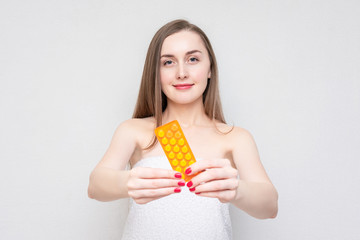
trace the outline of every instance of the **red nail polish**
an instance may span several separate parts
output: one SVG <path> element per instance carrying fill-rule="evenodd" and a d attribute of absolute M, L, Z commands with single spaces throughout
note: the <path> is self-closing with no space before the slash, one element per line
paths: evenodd
<path fill-rule="evenodd" d="M 181 192 L 181 188 L 175 188 L 174 191 L 176 193 L 180 193 Z"/>
<path fill-rule="evenodd" d="M 197 192 L 194 194 L 198 194 L 197 195 L 201 193 L 202 192 Z"/>
<path fill-rule="evenodd" d="M 180 186 L 185 186 L 185 182 L 183 181 L 179 181 L 178 184 Z"/>
<path fill-rule="evenodd" d="M 176 173 L 175 176 L 177 178 L 182 178 L 182 174 L 180 173 Z"/>
<path fill-rule="evenodd" d="M 190 167 L 186 169 L 185 174 L 187 174 L 187 175 L 191 173 L 192 171 Z"/>
<path fill-rule="evenodd" d="M 193 186 L 193 183 L 194 182 L 190 181 L 187 183 L 187 187 L 191 188 L 189 187 Z"/>
<path fill-rule="evenodd" d="M 193 188 L 188 189 L 192 192 L 195 191 L 195 186 L 194 188 Z"/>

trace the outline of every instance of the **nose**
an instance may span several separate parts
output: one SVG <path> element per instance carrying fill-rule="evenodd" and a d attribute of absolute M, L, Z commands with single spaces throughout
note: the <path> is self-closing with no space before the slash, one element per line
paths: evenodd
<path fill-rule="evenodd" d="M 185 65 L 181 63 L 179 64 L 178 65 L 177 74 L 176 78 L 179 80 L 183 80 L 188 78 L 188 73 Z"/>

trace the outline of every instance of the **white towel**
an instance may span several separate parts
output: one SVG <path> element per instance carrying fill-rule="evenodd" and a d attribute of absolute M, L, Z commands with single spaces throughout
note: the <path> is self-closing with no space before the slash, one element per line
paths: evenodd
<path fill-rule="evenodd" d="M 201 197 L 189 191 L 187 186 L 182 187 L 181 193 L 177 193 L 142 205 L 135 203 L 131 198 L 130 200 L 128 217 L 124 228 L 122 240 L 183 240 L 185 239 L 208 240 L 212 239 L 217 240 L 228 240 L 232 239 L 231 222 L 229 212 L 229 204 L 225 204 L 214 198 Z M 139 161 L 134 167 L 147 167 L 171 169 L 169 162 L 165 156 L 146 158 Z M 196 160 L 201 161 L 201 159 Z"/>

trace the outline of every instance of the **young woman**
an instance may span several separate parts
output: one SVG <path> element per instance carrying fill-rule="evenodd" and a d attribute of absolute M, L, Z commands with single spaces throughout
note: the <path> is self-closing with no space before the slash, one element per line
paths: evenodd
<path fill-rule="evenodd" d="M 218 76 L 216 59 L 210 43 L 204 32 L 196 26 L 184 20 L 175 20 L 163 26 L 155 35 L 150 44 L 145 63 L 138 99 L 132 119 L 125 121 L 117 128 L 107 152 L 91 174 L 88 192 L 89 197 L 102 201 L 108 201 L 124 198 L 130 198 L 129 214 L 124 231 L 123 239 L 231 239 L 231 225 L 228 208 L 230 203 L 258 219 L 273 218 L 277 215 L 277 192 L 268 177 L 261 163 L 255 143 L 249 132 L 242 128 L 229 126 L 225 123 L 221 106 L 218 88 Z M 186 174 L 191 175 L 199 174 L 187 183 L 181 178 L 181 174 L 173 171 L 160 145 L 154 135 L 154 129 L 175 119 L 179 122 L 197 161 L 186 170 Z M 130 171 L 125 167 L 130 164 Z"/>

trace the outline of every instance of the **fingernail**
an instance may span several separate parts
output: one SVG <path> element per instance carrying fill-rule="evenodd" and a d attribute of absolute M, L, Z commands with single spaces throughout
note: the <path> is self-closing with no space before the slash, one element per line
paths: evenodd
<path fill-rule="evenodd" d="M 189 175 L 192 171 L 190 167 L 186 169 L 185 174 Z"/>
<path fill-rule="evenodd" d="M 180 173 L 176 173 L 175 176 L 177 178 L 182 178 L 182 174 Z"/>
<path fill-rule="evenodd" d="M 185 182 L 183 181 L 179 181 L 178 184 L 180 186 L 185 186 Z"/>
<path fill-rule="evenodd" d="M 181 192 L 181 188 L 175 188 L 174 191 L 176 193 L 180 193 Z"/>
<path fill-rule="evenodd" d="M 187 187 L 191 188 L 189 187 L 193 186 L 193 183 L 194 182 L 190 181 L 187 183 Z"/>
<path fill-rule="evenodd" d="M 197 192 L 194 194 L 198 194 L 197 195 L 201 193 L 202 192 Z"/>
<path fill-rule="evenodd" d="M 194 188 L 193 188 L 188 189 L 192 192 L 195 191 L 195 186 Z"/>

